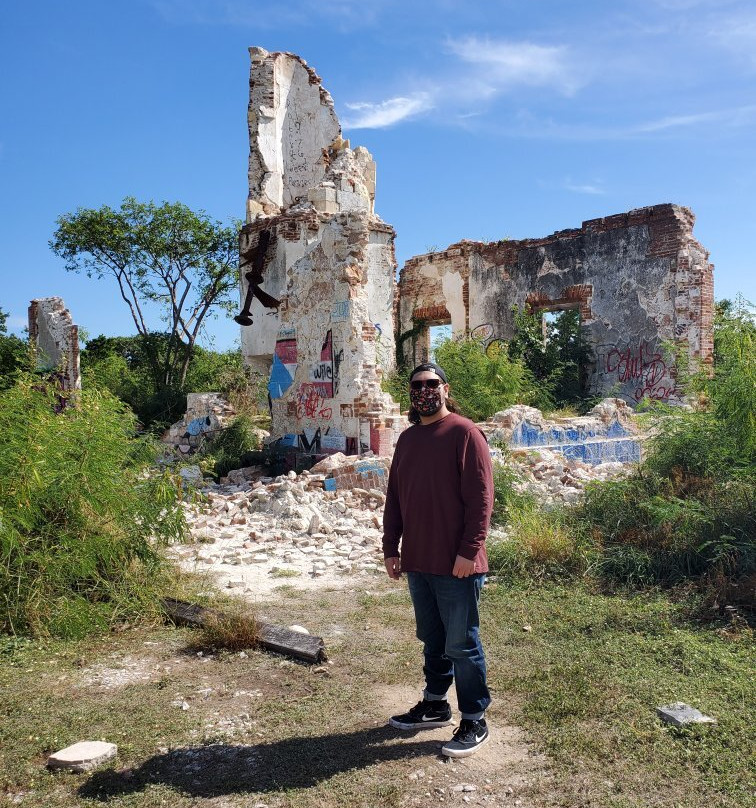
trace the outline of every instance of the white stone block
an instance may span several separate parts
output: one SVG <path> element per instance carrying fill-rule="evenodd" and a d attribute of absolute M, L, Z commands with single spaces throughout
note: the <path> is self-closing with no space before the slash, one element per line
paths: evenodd
<path fill-rule="evenodd" d="M 55 753 L 48 758 L 47 767 L 54 770 L 66 769 L 75 772 L 86 772 L 117 756 L 117 748 L 115 744 L 102 741 L 80 741 Z"/>

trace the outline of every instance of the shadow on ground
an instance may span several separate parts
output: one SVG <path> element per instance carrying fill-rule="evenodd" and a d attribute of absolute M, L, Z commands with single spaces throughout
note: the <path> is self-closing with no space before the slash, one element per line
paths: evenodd
<path fill-rule="evenodd" d="M 311 787 L 339 773 L 366 768 L 372 765 L 396 760 L 438 755 L 441 745 L 438 740 L 415 740 L 416 735 L 398 734 L 396 730 L 382 726 L 353 732 L 314 737 L 300 737 L 252 746 L 217 744 L 200 747 L 180 748 L 148 759 L 138 768 L 120 771 L 110 770 L 94 773 L 79 790 L 80 797 L 107 801 L 117 796 L 139 792 L 151 785 L 163 784 L 192 796 L 206 798 L 250 792 L 262 792 Z"/>

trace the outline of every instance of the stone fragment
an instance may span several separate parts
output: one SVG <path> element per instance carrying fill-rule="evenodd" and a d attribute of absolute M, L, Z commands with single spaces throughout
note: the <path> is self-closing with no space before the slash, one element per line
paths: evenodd
<path fill-rule="evenodd" d="M 60 770 L 64 769 L 76 772 L 84 772 L 92 769 L 117 756 L 117 748 L 116 744 L 100 741 L 81 741 L 56 752 L 47 759 L 47 767 L 53 770 Z"/>
<path fill-rule="evenodd" d="M 676 702 L 669 705 L 657 707 L 656 712 L 662 720 L 675 726 L 681 727 L 690 724 L 695 724 L 716 723 L 716 719 L 710 717 L 703 714 L 698 710 L 682 702 Z"/>

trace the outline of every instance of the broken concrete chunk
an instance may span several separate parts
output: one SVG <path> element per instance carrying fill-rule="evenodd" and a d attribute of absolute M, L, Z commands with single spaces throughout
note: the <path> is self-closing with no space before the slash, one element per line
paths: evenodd
<path fill-rule="evenodd" d="M 75 772 L 84 772 L 90 770 L 111 759 L 117 755 L 117 748 L 116 744 L 100 741 L 80 741 L 55 753 L 48 758 L 47 767 L 53 770 L 67 770 Z"/>
<path fill-rule="evenodd" d="M 716 719 L 710 717 L 703 714 L 698 710 L 682 702 L 676 702 L 669 705 L 656 708 L 656 712 L 662 720 L 675 726 L 681 727 L 690 724 L 716 723 Z"/>

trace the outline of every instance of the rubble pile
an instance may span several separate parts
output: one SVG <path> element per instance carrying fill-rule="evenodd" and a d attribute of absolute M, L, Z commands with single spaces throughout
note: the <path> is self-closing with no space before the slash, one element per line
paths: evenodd
<path fill-rule="evenodd" d="M 617 462 L 608 462 L 592 465 L 573 458 L 566 458 L 561 454 L 545 448 L 513 451 L 509 462 L 514 468 L 519 479 L 515 484 L 516 490 L 534 496 L 538 502 L 547 507 L 564 504 L 569 505 L 577 504 L 582 497 L 585 485 L 590 482 L 607 480 L 628 475 L 633 469 L 633 465 Z"/>
<path fill-rule="evenodd" d="M 382 514 L 390 459 L 379 457 L 350 458 L 339 453 L 329 456 L 308 471 L 270 478 L 257 466 L 231 473 L 223 485 L 211 484 L 204 486 L 200 503 L 184 503 L 193 543 L 170 547 L 170 553 L 187 569 L 210 575 L 219 585 L 245 593 L 266 594 L 289 579 L 299 587 L 346 582 L 355 575 L 383 573 L 382 540 Z M 586 483 L 628 474 L 633 466 L 614 462 L 591 465 L 544 448 L 516 449 L 507 456 L 493 449 L 494 461 L 510 464 L 518 475 L 517 489 L 534 495 L 543 505 L 574 504 L 580 500 Z"/>
<path fill-rule="evenodd" d="M 205 438 L 213 436 L 230 424 L 236 414 L 232 406 L 218 393 L 191 393 L 187 395 L 187 410 L 183 418 L 168 428 L 162 438 L 163 442 L 171 445 L 184 455 L 189 454 L 201 447 Z"/>
<path fill-rule="evenodd" d="M 353 573 L 383 571 L 382 540 L 382 510 L 386 495 L 379 489 L 324 490 L 326 472 L 304 471 L 300 475 L 290 472 L 285 476 L 205 488 L 202 505 L 185 503 L 187 520 L 195 543 L 171 547 L 171 552 L 188 569 L 211 572 L 225 587 L 257 592 L 264 591 L 290 577 L 322 578 Z"/>

